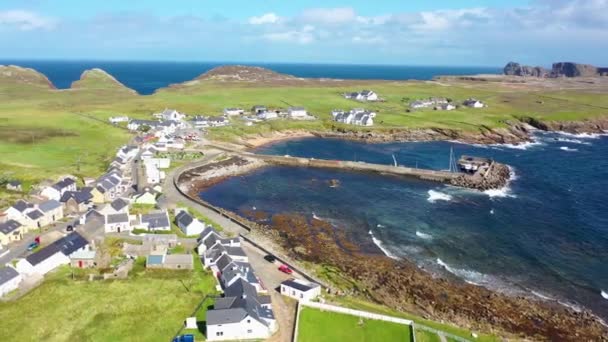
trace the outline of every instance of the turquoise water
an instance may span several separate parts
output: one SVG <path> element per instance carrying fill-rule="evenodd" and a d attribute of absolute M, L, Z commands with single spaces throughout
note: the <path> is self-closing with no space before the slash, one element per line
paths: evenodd
<path fill-rule="evenodd" d="M 337 140 L 305 139 L 282 142 L 259 149 L 259 153 L 373 162 L 391 164 L 393 154 L 401 165 L 446 170 L 451 146 L 457 155 L 466 154 L 490 157 L 513 167 L 513 175 L 509 187 L 495 191 L 477 192 L 422 181 L 375 175 L 303 168 L 271 167 L 225 181 L 202 192 L 201 197 L 214 204 L 241 213 L 252 208 L 270 213 L 289 212 L 316 216 L 344 230 L 368 252 L 413 260 L 429 271 L 458 277 L 466 281 L 513 294 L 534 295 L 553 299 L 574 307 L 588 307 L 602 317 L 608 317 L 608 300 L 602 297 L 602 291 L 608 291 L 608 137 L 578 137 L 556 134 L 538 135 L 537 143 L 517 148 L 505 146 L 476 146 L 445 142 L 372 144 Z M 336 188 L 329 187 L 327 181 L 339 178 L 341 185 Z"/>
<path fill-rule="evenodd" d="M 69 88 L 72 82 L 78 80 L 83 71 L 93 68 L 100 68 L 108 72 L 125 85 L 144 95 L 151 94 L 159 88 L 166 87 L 171 84 L 189 81 L 217 66 L 236 64 L 232 62 L 199 63 L 195 62 L 121 62 L 97 61 L 48 61 L 0 60 L 0 64 L 12 64 L 36 69 L 46 75 L 55 86 L 60 89 Z M 275 71 L 300 77 L 317 78 L 368 79 L 401 80 L 410 79 L 427 80 L 439 75 L 461 75 L 502 73 L 502 69 L 497 67 L 464 67 L 430 66 L 351 65 L 297 64 L 265 63 L 249 64 L 244 64 L 264 67 Z"/>

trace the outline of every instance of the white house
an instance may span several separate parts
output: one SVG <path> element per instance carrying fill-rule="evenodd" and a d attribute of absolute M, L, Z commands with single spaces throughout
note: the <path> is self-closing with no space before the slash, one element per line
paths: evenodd
<path fill-rule="evenodd" d="M 144 164 L 151 164 L 155 166 L 156 168 L 161 169 L 169 168 L 171 164 L 171 159 L 169 158 L 146 158 L 148 159 L 144 160 Z"/>
<path fill-rule="evenodd" d="M 243 280 L 241 278 L 233 284 L 225 289 L 224 297 L 216 299 L 213 309 L 207 311 L 206 322 L 207 340 L 212 341 L 235 340 L 262 340 L 271 336 L 277 328 L 274 315 L 266 297 L 258 296 L 255 287 Z"/>
<path fill-rule="evenodd" d="M 167 211 L 160 211 L 146 214 L 140 214 L 139 221 L 137 227 L 142 229 L 146 229 L 149 231 L 171 231 L 171 225 Z"/>
<path fill-rule="evenodd" d="M 310 301 L 318 297 L 321 293 L 321 287 L 319 284 L 313 283 L 298 279 L 293 279 L 282 282 L 280 286 L 280 290 L 281 294 L 295 299 L 299 301 Z"/>
<path fill-rule="evenodd" d="M 157 203 L 156 199 L 158 195 L 158 194 L 155 190 L 148 188 L 147 188 L 143 190 L 143 191 L 132 196 L 131 201 L 135 204 L 143 204 L 154 205 Z"/>
<path fill-rule="evenodd" d="M 164 111 L 160 113 L 160 117 L 164 120 L 169 121 L 179 121 L 184 119 L 185 115 L 173 109 L 165 109 Z"/>
<path fill-rule="evenodd" d="M 104 228 L 106 233 L 118 233 L 126 231 L 131 231 L 132 229 L 130 225 L 130 218 L 128 213 L 118 213 L 114 214 L 108 214 L 104 216 Z"/>
<path fill-rule="evenodd" d="M 110 117 L 109 119 L 109 122 L 113 124 L 124 122 L 128 122 L 129 120 L 130 119 L 126 116 L 118 116 L 114 117 Z"/>
<path fill-rule="evenodd" d="M 294 118 L 306 118 L 308 115 L 308 113 L 304 107 L 289 107 L 288 109 L 288 113 L 289 117 Z"/>
<path fill-rule="evenodd" d="M 23 200 L 18 200 L 10 207 L 4 212 L 7 216 L 7 220 L 14 220 L 21 223 L 21 224 L 25 224 L 26 217 L 25 216 L 28 211 L 35 209 L 35 205 L 30 203 Z"/>
<path fill-rule="evenodd" d="M 356 108 L 347 113 L 346 112 L 334 110 L 332 114 L 334 121 L 341 123 L 362 126 L 373 126 L 373 119 L 376 115 L 376 113 L 361 109 Z"/>
<path fill-rule="evenodd" d="M 450 103 L 443 103 L 445 104 L 440 104 L 434 107 L 436 108 L 433 109 L 437 110 L 441 110 L 450 111 L 456 109 L 456 106 Z"/>
<path fill-rule="evenodd" d="M 225 114 L 223 115 L 232 116 L 244 115 L 244 110 L 240 108 L 225 108 L 223 112 Z"/>
<path fill-rule="evenodd" d="M 42 190 L 41 195 L 47 198 L 47 199 L 51 199 L 59 201 L 62 195 L 67 191 L 76 191 L 76 182 L 71 178 L 66 178 L 52 185 L 47 187 Z"/>
<path fill-rule="evenodd" d="M 0 298 L 12 291 L 16 290 L 21 282 L 22 281 L 22 277 L 20 273 L 12 267 L 8 266 L 9 267 L 0 268 Z"/>
<path fill-rule="evenodd" d="M 347 93 L 343 94 L 346 99 L 351 99 L 359 101 L 378 101 L 379 99 L 378 95 L 374 92 L 370 90 L 362 90 L 361 92 Z"/>
<path fill-rule="evenodd" d="M 485 104 L 481 101 L 474 99 L 471 98 L 464 101 L 463 104 L 464 105 L 471 108 L 481 108 L 486 107 L 486 104 Z"/>
<path fill-rule="evenodd" d="M 145 168 L 146 180 L 148 184 L 157 184 L 164 180 L 165 176 L 165 172 L 161 171 L 154 163 L 146 163 L 144 164 Z"/>
<path fill-rule="evenodd" d="M 27 275 L 37 274 L 40 275 L 44 275 L 49 272 L 62 265 L 66 265 L 70 263 L 69 257 L 62 253 L 60 247 L 54 244 L 52 244 L 30 255 L 25 258 L 18 261 L 15 268 L 22 274 Z"/>
<path fill-rule="evenodd" d="M 270 120 L 278 118 L 278 114 L 274 111 L 267 111 L 257 114 L 257 116 L 258 118 L 264 120 Z"/>
<path fill-rule="evenodd" d="M 205 229 L 206 225 L 202 222 L 192 216 L 186 211 L 182 209 L 177 214 L 175 218 L 176 223 L 185 235 L 189 236 L 200 235 Z"/>

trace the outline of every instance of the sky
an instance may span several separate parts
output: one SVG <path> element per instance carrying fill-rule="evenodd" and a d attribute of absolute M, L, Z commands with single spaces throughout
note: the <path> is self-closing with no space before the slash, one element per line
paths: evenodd
<path fill-rule="evenodd" d="M 571 61 L 608 66 L 608 0 L 436 0 L 432 1 L 394 0 L 373 1 L 302 0 L 115 0 L 93 1 L 71 0 L 1 0 L 0 8 L 0 59 L 136 60 L 177 61 L 324 63 L 421 65 L 500 66 L 510 61 L 546 66 L 557 61 Z"/>

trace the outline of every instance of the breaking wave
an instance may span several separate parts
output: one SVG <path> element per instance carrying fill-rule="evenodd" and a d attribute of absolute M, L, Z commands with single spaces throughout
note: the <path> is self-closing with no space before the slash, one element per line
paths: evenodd
<path fill-rule="evenodd" d="M 434 203 L 439 200 L 448 201 L 452 200 L 452 196 L 444 193 L 433 190 L 429 190 L 428 193 L 429 196 L 427 200 L 432 203 Z"/>
<path fill-rule="evenodd" d="M 582 139 L 597 139 L 607 134 L 593 133 L 572 133 L 561 131 L 557 131 L 556 133 L 560 135 L 572 137 Z"/>
<path fill-rule="evenodd" d="M 543 143 L 535 140 L 536 141 L 527 142 L 516 144 L 491 144 L 490 146 L 499 148 L 502 147 L 506 148 L 522 150 L 526 150 L 533 147 L 543 145 Z"/>
<path fill-rule="evenodd" d="M 509 179 L 504 187 L 499 189 L 491 189 L 483 191 L 483 193 L 487 195 L 491 198 L 516 198 L 517 196 L 511 193 L 510 183 L 515 180 L 519 178 L 518 177 L 513 168 L 509 167 L 510 172 L 510 176 Z"/>
<path fill-rule="evenodd" d="M 562 146 L 561 148 L 560 146 L 560 150 L 562 150 L 568 152 L 577 152 L 578 150 L 579 149 L 571 148 L 570 148 L 566 146 Z"/>
<path fill-rule="evenodd" d="M 601 295 L 604 299 L 608 300 L 608 292 L 602 291 L 601 290 Z"/>
<path fill-rule="evenodd" d="M 372 231 L 370 229 L 369 234 L 371 236 L 372 240 L 377 247 L 388 257 L 397 260 L 399 260 L 399 258 L 386 249 L 381 241 L 375 237 Z"/>
<path fill-rule="evenodd" d="M 586 142 L 579 139 L 560 138 L 556 138 L 556 141 L 568 143 L 577 144 L 587 145 L 591 145 L 591 143 L 590 142 Z"/>
<path fill-rule="evenodd" d="M 437 264 L 444 268 L 445 270 L 462 279 L 466 282 L 470 284 L 479 286 L 490 285 L 492 282 L 492 277 L 479 272 L 465 269 L 461 269 L 450 266 L 444 262 L 439 258 L 436 259 Z"/>
<path fill-rule="evenodd" d="M 420 238 L 425 240 L 429 240 L 433 239 L 433 236 L 429 234 L 418 231 L 416 231 L 416 236 Z"/>

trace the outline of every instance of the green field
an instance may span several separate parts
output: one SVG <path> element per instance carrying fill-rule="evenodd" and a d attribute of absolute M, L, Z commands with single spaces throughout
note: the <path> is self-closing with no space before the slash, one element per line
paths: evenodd
<path fill-rule="evenodd" d="M 393 341 L 406 342 L 411 340 L 411 329 L 409 326 L 376 320 L 364 319 L 354 316 L 324 311 L 307 307 L 302 307 L 299 318 L 298 337 L 298 342 L 324 342 L 345 341 L 352 342 Z"/>
<path fill-rule="evenodd" d="M 70 268 L 65 267 L 52 274 L 48 275 L 43 284 L 15 302 L 0 303 L 0 340 L 37 341 L 168 341 L 177 333 L 186 317 L 190 315 L 205 296 L 214 293 L 215 280 L 200 267 L 191 272 L 177 271 L 145 271 L 141 262 L 134 269 L 128 280 L 104 281 L 71 280 Z M 197 316 L 203 319 L 208 305 L 203 305 Z M 201 332 L 189 331 L 196 334 L 198 340 L 205 339 Z"/>

